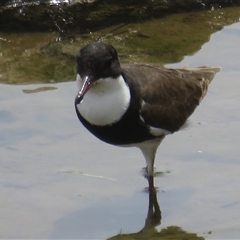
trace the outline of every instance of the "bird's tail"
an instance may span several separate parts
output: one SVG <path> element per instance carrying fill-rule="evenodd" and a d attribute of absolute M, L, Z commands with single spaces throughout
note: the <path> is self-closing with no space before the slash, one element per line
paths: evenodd
<path fill-rule="evenodd" d="M 214 67 L 203 66 L 199 67 L 191 69 L 187 68 L 183 68 L 183 71 L 186 71 L 193 76 L 198 80 L 202 89 L 202 96 L 200 100 L 201 101 L 205 96 L 207 92 L 209 84 L 210 84 L 214 77 L 217 72 L 221 71 L 221 67 Z"/>
<path fill-rule="evenodd" d="M 204 79 L 209 81 L 209 84 L 213 79 L 214 77 L 217 72 L 221 71 L 221 67 L 218 66 L 216 67 L 200 66 L 202 67 L 198 67 L 193 69 L 188 69 L 188 71 L 192 71 L 193 74 L 195 75 L 195 74 L 199 75 L 199 77 L 203 79 L 204 77 Z"/>

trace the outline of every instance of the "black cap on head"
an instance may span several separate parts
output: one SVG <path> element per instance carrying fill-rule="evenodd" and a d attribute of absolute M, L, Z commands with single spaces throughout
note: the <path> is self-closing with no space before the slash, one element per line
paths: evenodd
<path fill-rule="evenodd" d="M 115 78 L 119 76 L 121 71 L 117 53 L 114 47 L 109 44 L 98 42 L 92 42 L 82 48 L 77 56 L 77 71 L 80 76 L 85 76 L 87 75 L 94 79 L 95 81 L 101 78 L 104 78 L 111 77 Z"/>

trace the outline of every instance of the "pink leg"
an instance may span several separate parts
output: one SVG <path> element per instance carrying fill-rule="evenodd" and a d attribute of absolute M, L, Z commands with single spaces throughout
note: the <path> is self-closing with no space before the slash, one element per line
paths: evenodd
<path fill-rule="evenodd" d="M 154 186 L 154 177 L 150 175 L 151 176 L 148 176 L 149 190 L 149 192 L 156 192 L 156 190 Z"/>

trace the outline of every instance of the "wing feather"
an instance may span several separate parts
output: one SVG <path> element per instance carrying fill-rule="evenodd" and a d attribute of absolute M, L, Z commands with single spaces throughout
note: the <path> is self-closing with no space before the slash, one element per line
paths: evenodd
<path fill-rule="evenodd" d="M 194 69 L 169 69 L 151 65 L 139 64 L 134 64 L 123 67 L 124 74 L 133 86 L 137 86 L 139 94 L 138 97 L 141 102 L 140 113 L 146 124 L 153 127 L 164 129 L 171 132 L 177 131 L 184 125 L 188 118 L 193 112 L 199 104 L 202 99 L 206 94 L 209 85 L 216 72 L 220 70 L 219 68 L 214 68 L 202 67 Z"/>

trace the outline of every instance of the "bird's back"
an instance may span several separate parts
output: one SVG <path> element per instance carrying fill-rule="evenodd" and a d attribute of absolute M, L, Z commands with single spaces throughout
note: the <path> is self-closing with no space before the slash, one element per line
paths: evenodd
<path fill-rule="evenodd" d="M 199 104 L 206 94 L 209 85 L 215 75 L 222 68 L 216 67 L 201 67 L 193 69 L 170 69 L 152 65 L 140 64 L 134 64 L 130 65 L 122 65 L 123 73 L 129 84 L 131 87 L 136 89 L 135 93 L 139 93 L 138 97 L 142 102 L 141 111 L 141 115 L 145 122 L 147 124 L 153 127 L 162 128 L 168 131 L 173 132 L 178 131 L 184 124 L 188 118 Z"/>

